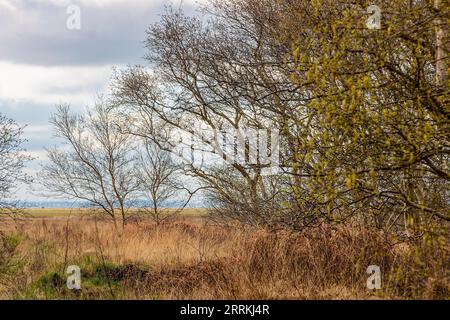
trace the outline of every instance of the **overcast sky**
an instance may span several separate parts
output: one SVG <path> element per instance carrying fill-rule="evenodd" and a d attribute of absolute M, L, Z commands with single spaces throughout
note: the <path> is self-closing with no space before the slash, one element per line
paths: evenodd
<path fill-rule="evenodd" d="M 54 146 L 57 142 L 52 136 L 52 130 L 47 121 L 58 103 L 69 103 L 75 109 L 81 110 L 87 106 L 92 104 L 98 94 L 106 91 L 113 67 L 122 67 L 128 64 L 144 64 L 142 58 L 145 52 L 142 43 L 147 28 L 159 19 L 165 5 L 172 3 L 192 12 L 199 1 L 191 0 L 18 0 L 0 0 L 0 112 L 27 126 L 25 131 L 28 141 L 26 147 L 30 153 L 38 159 L 29 165 L 29 173 L 35 173 L 40 163 L 45 161 L 44 147 Z M 72 15 L 66 11 L 70 5 L 79 6 L 81 15 L 81 29 L 69 30 L 66 22 Z M 18 196 L 24 200 L 36 200 L 41 197 L 22 187 Z"/>

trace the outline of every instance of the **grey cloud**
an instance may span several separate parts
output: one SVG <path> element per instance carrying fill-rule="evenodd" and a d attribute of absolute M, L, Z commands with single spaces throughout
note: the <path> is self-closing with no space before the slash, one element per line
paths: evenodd
<path fill-rule="evenodd" d="M 26 126 L 24 134 L 24 137 L 27 141 L 24 146 L 28 151 L 42 151 L 43 148 L 51 146 L 57 143 L 57 140 L 54 138 L 53 131 L 49 123 L 49 119 L 52 113 L 56 110 L 56 106 L 39 104 L 29 101 L 21 101 L 21 102 L 5 100 L 0 99 L 0 112 L 10 118 L 14 119 L 20 126 Z M 79 110 L 83 108 L 75 106 L 75 110 Z"/>
<path fill-rule="evenodd" d="M 80 4 L 82 29 L 78 31 L 70 31 L 66 29 L 67 12 L 66 7 L 56 4 L 59 1 L 29 0 L 10 0 L 15 8 L 4 6 L 0 0 L 0 60 L 17 64 L 48 67 L 54 66 L 74 66 L 76 70 L 83 66 L 103 66 L 142 63 L 141 57 L 146 53 L 142 42 L 145 37 L 145 31 L 150 25 L 158 20 L 168 0 L 145 0 L 115 1 L 111 4 L 100 6 L 83 6 L 79 0 L 70 0 L 74 4 Z M 33 94 L 17 96 L 0 97 L 0 112 L 15 120 L 21 125 L 28 125 L 24 135 L 28 141 L 24 147 L 34 154 L 44 154 L 44 148 L 56 145 L 62 142 L 54 137 L 48 118 L 55 110 L 55 105 L 40 103 L 44 100 L 37 96 L 47 93 L 66 95 L 84 93 L 96 94 L 103 85 L 94 81 L 68 81 L 70 74 L 61 76 L 47 74 L 45 79 L 56 79 L 50 83 L 46 81 L 37 87 L 31 84 Z M 45 156 L 28 164 L 30 172 L 38 170 L 40 162 L 45 160 Z M 28 192 L 28 188 L 22 187 L 17 197 L 28 199 L 33 196 Z M 183 4 L 185 11 L 193 14 L 194 8 L 189 4 Z M 86 107 L 83 105 L 72 105 L 74 110 L 81 111 Z M 28 80 L 24 90 L 31 85 Z M 182 0 L 174 0 L 176 4 Z M 17 87 L 22 88 L 22 82 Z M 38 81 L 43 77 L 37 77 Z"/>
<path fill-rule="evenodd" d="M 51 113 L 55 110 L 55 106 L 50 105 L 38 104 L 34 102 L 30 101 L 16 101 L 0 99 L 0 113 L 1 113 L 13 119 L 22 125 L 40 125 L 48 123 L 49 117 Z"/>
<path fill-rule="evenodd" d="M 145 37 L 145 30 L 153 23 L 157 21 L 164 8 L 165 0 L 143 1 L 122 1 L 100 6 L 84 6 L 80 3 L 81 13 L 81 30 L 69 30 L 65 27 L 68 16 L 65 6 L 60 6 L 51 2 L 15 1 L 16 10 L 10 10 L 5 7 L 0 6 L 0 59 L 12 62 L 37 65 L 96 65 L 138 63 L 145 53 L 142 42 Z M 193 9 L 188 6 L 189 12 Z"/>

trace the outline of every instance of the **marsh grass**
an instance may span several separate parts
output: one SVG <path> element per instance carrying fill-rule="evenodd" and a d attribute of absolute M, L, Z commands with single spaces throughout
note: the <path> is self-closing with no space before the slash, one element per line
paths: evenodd
<path fill-rule="evenodd" d="M 128 225 L 122 233 L 117 233 L 109 222 L 80 217 L 67 220 L 25 220 L 19 225 L 11 222 L 2 224 L 2 244 L 0 248 L 0 297 L 4 299 L 380 299 L 450 299 L 449 282 L 449 250 L 447 237 L 440 234 L 431 239 L 398 243 L 387 235 L 355 225 L 334 227 L 326 225 L 300 233 L 281 231 L 275 233 L 238 226 L 225 228 L 197 219 L 169 222 L 158 227 L 150 222 Z M 67 290 L 65 271 L 68 265 L 79 265 L 82 272 L 82 290 Z M 382 271 L 382 290 L 369 291 L 366 287 L 368 265 L 379 265 Z"/>

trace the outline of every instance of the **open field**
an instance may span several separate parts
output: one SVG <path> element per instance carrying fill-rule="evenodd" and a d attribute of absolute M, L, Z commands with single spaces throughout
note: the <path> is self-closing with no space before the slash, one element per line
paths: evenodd
<path fill-rule="evenodd" d="M 80 215 L 67 219 L 67 212 L 52 209 L 31 211 L 32 219 L 23 219 L 17 222 L 3 220 L 0 226 L 1 235 L 0 250 L 0 298 L 5 299 L 253 299 L 371 299 L 450 298 L 448 266 L 450 256 L 447 237 L 436 237 L 434 241 L 394 244 L 383 234 L 352 225 L 336 227 L 325 226 L 302 233 L 283 231 L 271 233 L 237 225 L 233 228 L 214 225 L 193 210 L 188 218 L 180 218 L 159 226 L 147 221 L 127 225 L 122 232 L 117 232 L 109 221 L 97 221 L 86 215 Z M 379 265 L 382 271 L 382 289 L 373 291 L 366 288 L 367 276 L 366 270 L 369 265 Z M 68 265 L 80 266 L 82 286 L 81 290 L 69 290 L 66 285 Z M 55 216 L 61 219 L 47 219 Z"/>
<path fill-rule="evenodd" d="M 27 217 L 38 218 L 59 218 L 74 217 L 87 216 L 91 214 L 92 209 L 74 208 L 70 209 L 66 208 L 34 208 L 32 209 L 25 209 L 24 212 Z M 180 214 L 181 217 L 199 217 L 207 215 L 207 209 L 199 208 L 185 208 Z M 137 210 L 132 210 L 130 215 L 137 212 Z"/>

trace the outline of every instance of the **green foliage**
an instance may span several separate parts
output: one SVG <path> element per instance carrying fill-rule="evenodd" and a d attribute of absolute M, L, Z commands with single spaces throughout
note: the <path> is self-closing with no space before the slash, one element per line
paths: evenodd
<path fill-rule="evenodd" d="M 449 17 L 448 5 L 444 1 L 437 10 L 430 1 L 419 1 L 408 5 L 403 1 L 388 1 L 377 4 L 383 9 L 381 30 L 370 30 L 365 25 L 366 2 L 325 1 L 307 4 L 300 1 L 288 2 L 281 1 L 280 26 L 279 41 L 293 43 L 291 57 L 297 68 L 291 79 L 306 97 L 299 106 L 301 117 L 290 120 L 302 129 L 294 138 L 295 148 L 306 156 L 294 159 L 295 174 L 308 176 L 297 185 L 304 192 L 297 192 L 302 201 L 316 201 L 316 214 L 335 220 L 342 220 L 361 211 L 365 214 L 385 215 L 383 227 L 390 228 L 397 226 L 399 215 L 406 214 L 407 218 L 403 224 L 426 224 L 433 217 L 450 220 L 448 199 L 450 186 L 449 150 L 450 132 L 450 110 L 448 100 L 448 83 L 437 82 L 436 51 L 436 19 Z M 305 114 L 309 127 L 303 127 Z"/>
<path fill-rule="evenodd" d="M 18 235 L 5 235 L 0 233 L 0 275 L 9 273 L 14 272 L 17 268 L 17 263 L 15 263 L 15 255 L 18 247 L 21 241 L 21 237 Z"/>
<path fill-rule="evenodd" d="M 114 299 L 122 295 L 124 289 L 120 279 L 113 277 L 115 271 L 119 270 L 122 267 L 111 262 L 107 261 L 103 263 L 98 262 L 97 259 L 90 256 L 84 256 L 79 263 L 80 269 L 82 270 L 81 277 L 82 285 L 81 290 L 72 290 L 67 288 L 67 279 L 68 275 L 60 271 L 57 272 L 53 271 L 45 272 L 40 276 L 30 285 L 28 285 L 22 298 L 29 299 Z M 61 269 L 62 267 L 56 269 Z"/>
<path fill-rule="evenodd" d="M 222 163 L 199 169 L 191 164 L 184 170 L 207 186 L 219 215 L 252 224 L 302 229 L 325 222 L 340 223 L 355 218 L 362 223 L 409 237 L 423 234 L 433 223 L 450 220 L 448 199 L 450 190 L 450 109 L 448 95 L 448 3 L 444 1 L 429 1 L 384 0 L 377 3 L 381 11 L 381 26 L 377 29 L 367 27 L 369 1 L 239 0 L 214 1 L 205 8 L 206 19 L 185 16 L 181 10 L 169 8 L 160 21 L 149 28 L 145 42 L 149 51 L 146 59 L 152 65 L 153 73 L 137 67 L 118 73 L 113 88 L 114 99 L 131 121 L 136 113 L 149 118 L 135 128 L 137 135 L 148 135 L 164 146 L 170 141 L 150 124 L 161 123 L 163 128 L 177 129 L 196 135 L 194 123 L 225 131 L 245 127 L 257 128 L 276 127 L 281 131 L 283 148 L 287 150 L 282 159 L 283 174 L 268 178 L 261 176 L 261 164 Z"/>

